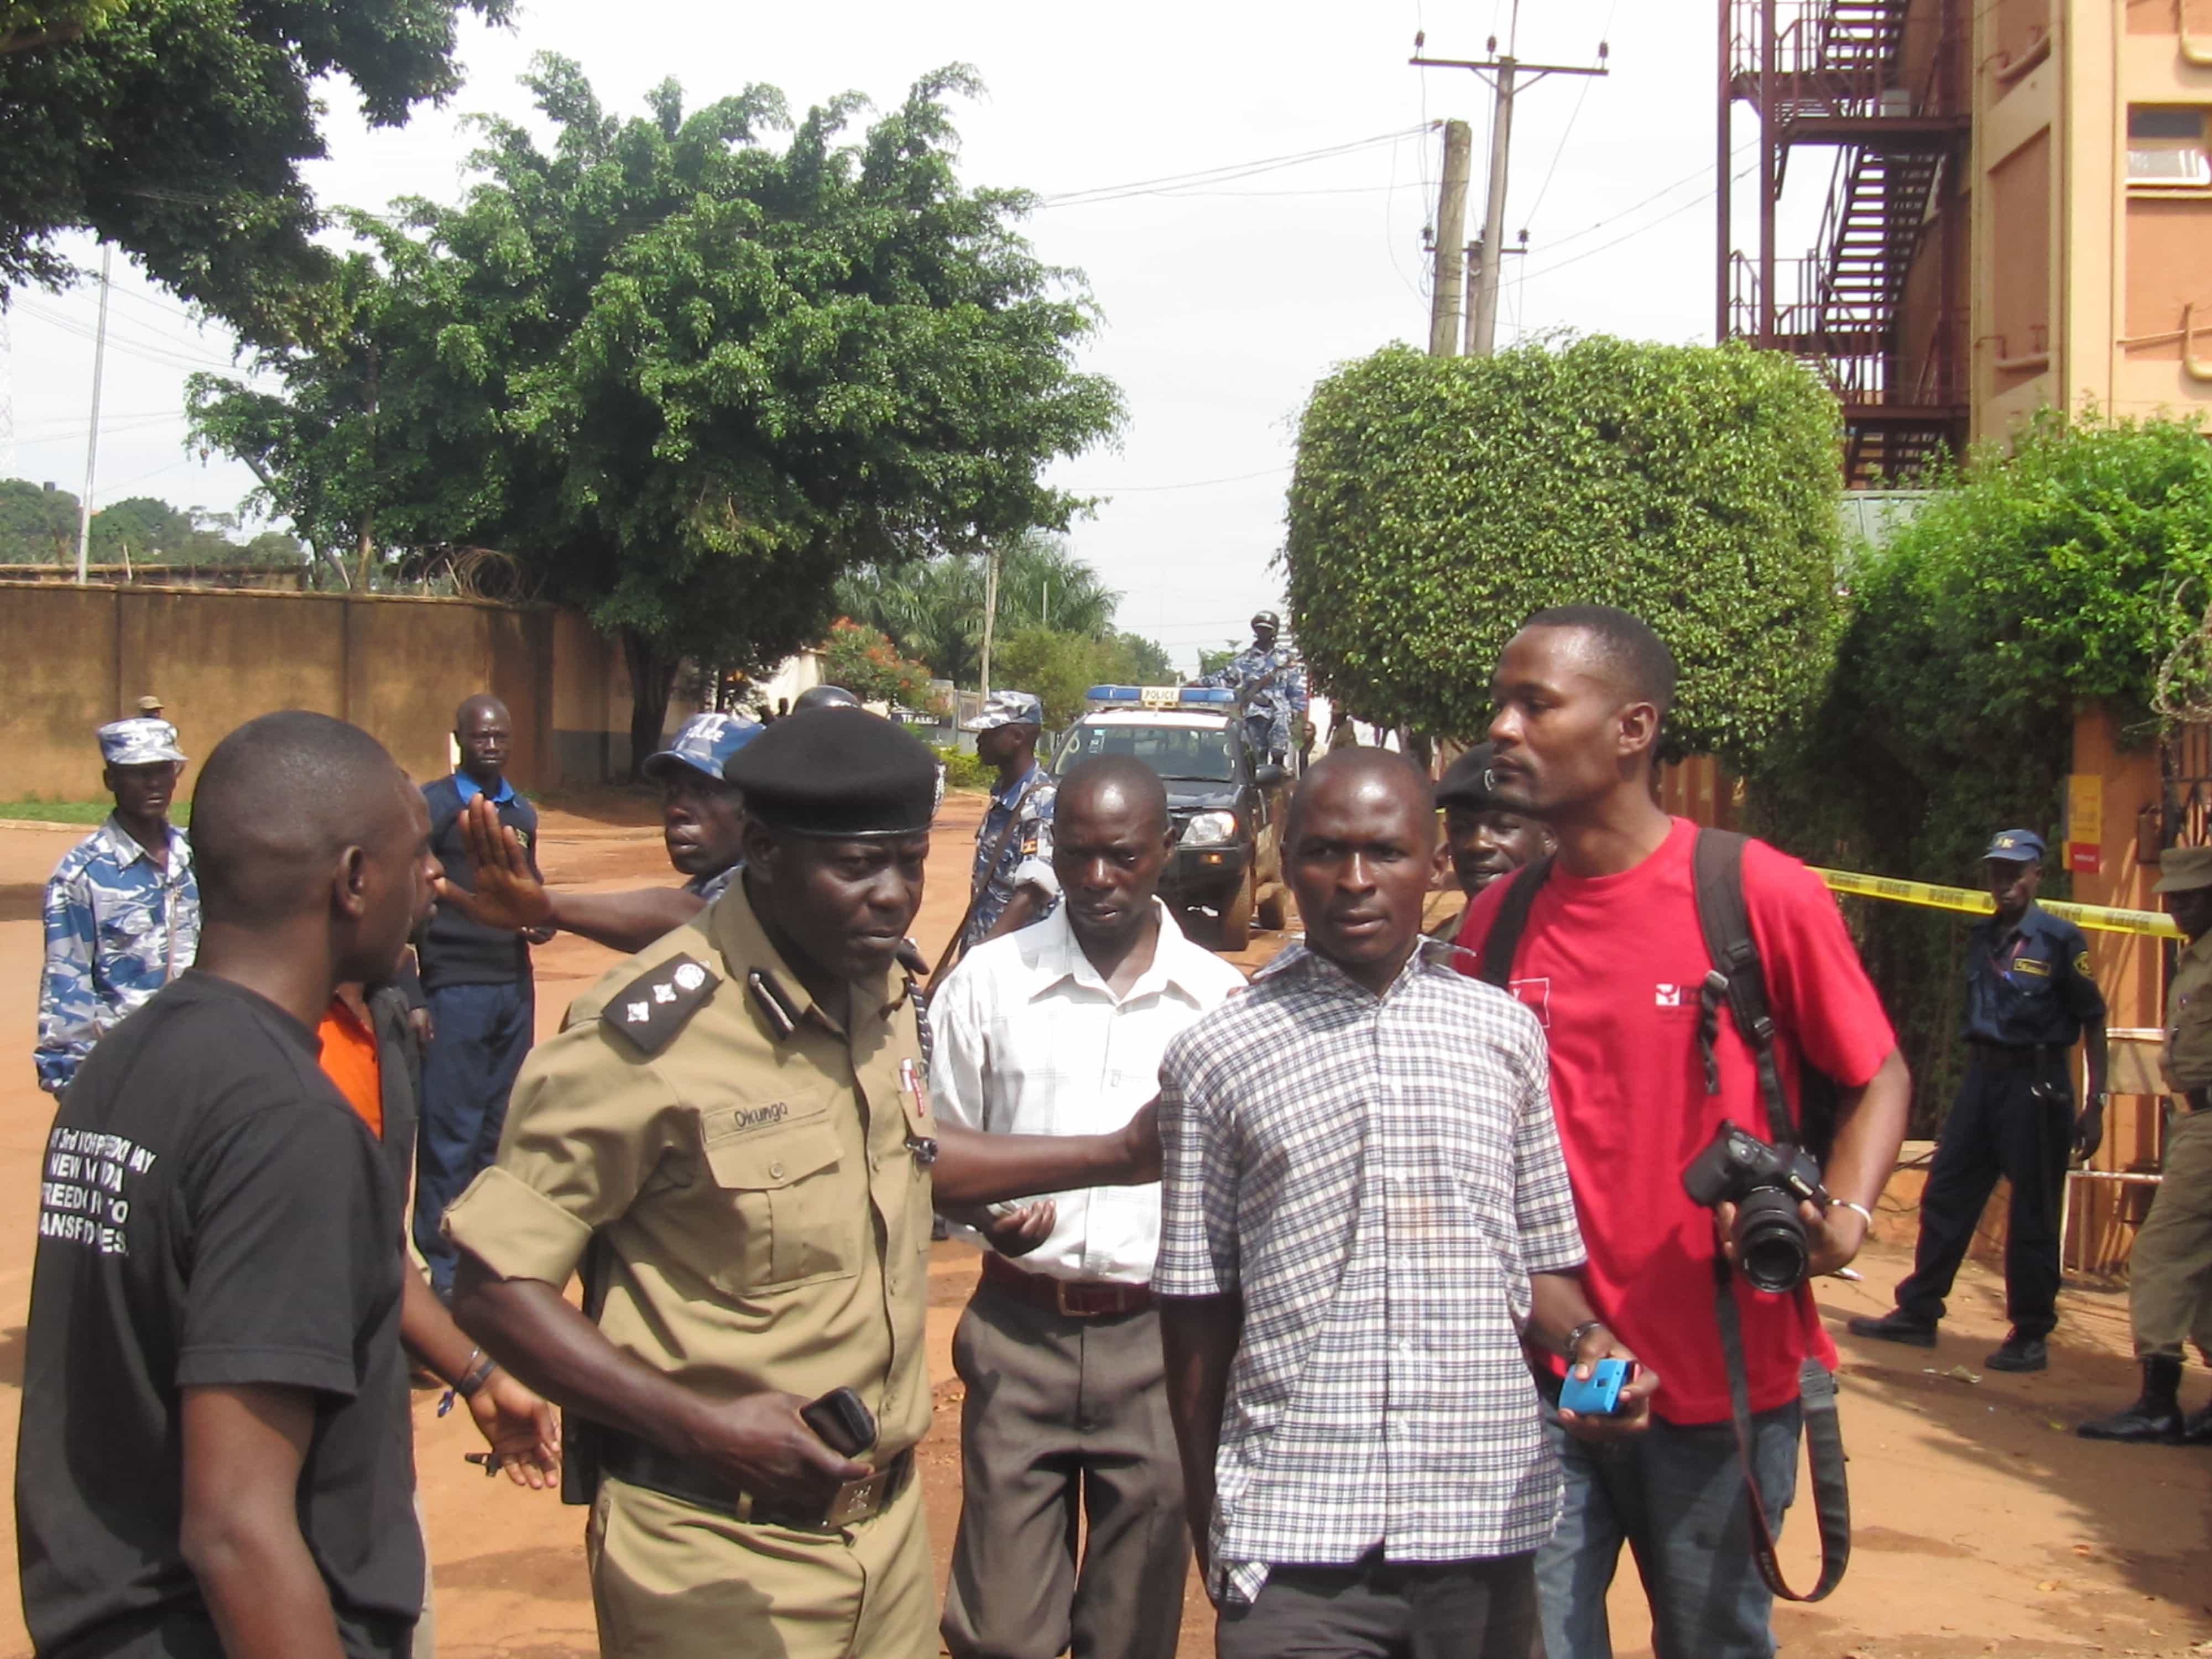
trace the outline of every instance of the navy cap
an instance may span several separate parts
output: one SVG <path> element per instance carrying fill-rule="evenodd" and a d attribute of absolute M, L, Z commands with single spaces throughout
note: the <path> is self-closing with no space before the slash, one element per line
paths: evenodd
<path fill-rule="evenodd" d="M 1438 806 L 1458 806 L 1479 811 L 1490 805 L 1494 797 L 1489 773 L 1495 756 L 1494 744 L 1485 741 L 1464 750 L 1447 769 L 1434 791 Z"/>
<path fill-rule="evenodd" d="M 929 748 L 899 725 L 857 708 L 814 708 L 777 720 L 725 765 L 724 777 L 744 792 L 748 816 L 773 829 L 804 835 L 839 838 L 908 835 L 928 830 L 939 793 L 937 761 Z"/>
<path fill-rule="evenodd" d="M 695 715 L 685 722 L 669 747 L 647 757 L 639 769 L 646 778 L 662 781 L 673 767 L 681 764 L 718 781 L 724 781 L 726 763 L 764 731 L 761 723 L 733 714 L 708 712 Z"/>
<path fill-rule="evenodd" d="M 2030 830 L 2014 829 L 2001 831 L 1992 838 L 1984 855 L 1985 860 L 2000 860 L 2015 862 L 2039 862 L 2045 854 L 2045 843 L 2040 836 Z"/>

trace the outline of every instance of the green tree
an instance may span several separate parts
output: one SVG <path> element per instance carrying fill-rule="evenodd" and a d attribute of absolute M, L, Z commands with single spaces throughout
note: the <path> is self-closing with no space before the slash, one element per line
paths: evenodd
<path fill-rule="evenodd" d="M 292 339 L 313 330 L 332 260 L 313 240 L 321 225 L 300 167 L 325 155 L 319 82 L 342 75 L 350 82 L 372 125 L 398 125 L 419 101 L 443 100 L 459 82 L 453 52 L 459 11 L 503 22 L 513 0 L 136 0 L 118 8 L 79 4 L 15 6 L 34 33 L 48 12 L 62 25 L 94 21 L 80 40 L 0 54 L 0 296 L 22 283 L 62 287 L 77 275 L 54 247 L 61 232 L 86 229 L 137 258 L 151 276 L 256 339 Z"/>
<path fill-rule="evenodd" d="M 1553 348 L 1534 343 L 1488 358 L 1434 359 L 1395 346 L 1338 371 L 1316 387 L 1304 411 L 1290 497 L 1286 562 L 1294 632 L 1322 687 L 1379 722 L 1446 737 L 1474 734 L 1486 720 L 1491 666 L 1523 617 L 1547 605 L 1603 601 L 1638 612 L 1667 638 L 1682 668 L 1671 744 L 1744 763 L 1805 715 L 1821 693 L 1840 623 L 1833 585 L 1840 537 L 1835 402 L 1807 370 L 1784 356 L 1742 347 L 1656 346 L 1597 336 Z"/>
<path fill-rule="evenodd" d="M 1118 632 L 1101 642 L 1098 658 L 1092 666 L 1097 683 L 1133 684 L 1141 685 L 1176 684 L 1180 678 L 1165 648 L 1151 638 L 1129 632 Z"/>
<path fill-rule="evenodd" d="M 881 702 L 919 712 L 941 712 L 942 705 L 926 667 L 900 655 L 889 638 L 877 629 L 842 617 L 833 624 L 821 650 L 824 682 L 845 688 L 865 702 Z"/>
<path fill-rule="evenodd" d="M 20 479 L 0 480 L 0 563 L 57 563 L 73 559 L 81 511 L 78 498 L 70 492 Z"/>
<path fill-rule="evenodd" d="M 842 571 L 965 550 L 1068 520 L 1078 501 L 1038 482 L 1049 459 L 1078 453 L 1115 428 L 1121 404 L 1112 384 L 1073 367 L 1093 314 L 1075 276 L 1040 265 L 1012 226 L 1032 198 L 959 184 L 947 98 L 975 89 L 965 70 L 934 74 L 854 142 L 842 137 L 862 100 L 849 94 L 810 112 L 780 151 L 759 137 L 786 122 L 781 95 L 762 85 L 688 113 L 672 82 L 648 94 L 649 114 L 623 121 L 605 114 L 574 64 L 548 57 L 527 80 L 556 137 L 548 151 L 520 125 L 493 121 L 462 204 L 405 204 L 398 226 L 356 225 L 372 241 L 333 349 L 264 352 L 260 364 L 286 381 L 276 400 L 204 380 L 191 392 L 198 432 L 263 469 L 265 495 L 322 550 L 334 525 L 386 550 L 458 543 L 501 549 L 529 565 L 550 597 L 579 603 L 623 642 L 636 696 L 632 746 L 641 755 L 657 737 L 678 661 L 684 657 L 753 672 L 821 637 Z M 337 453 L 351 447 L 362 459 L 342 489 Z"/>
<path fill-rule="evenodd" d="M 1224 667 L 1244 648 L 1239 642 L 1231 640 L 1218 650 L 1201 647 L 1198 650 L 1199 678 L 1202 678 L 1214 673 Z"/>
<path fill-rule="evenodd" d="M 939 677 L 969 687 L 979 684 L 986 580 L 984 556 L 975 554 L 890 568 L 871 565 L 842 579 L 836 592 L 841 610 L 889 634 L 906 653 L 929 665 Z M 1121 594 L 1111 589 L 1057 537 L 1032 532 L 1007 538 L 1000 547 L 995 628 L 998 638 L 1024 629 L 1049 628 L 1092 639 L 1107 637 Z"/>
<path fill-rule="evenodd" d="M 1867 550 L 1853 567 L 1853 611 L 1818 720 L 1754 771 L 1748 796 L 1756 827 L 1816 862 L 1924 880 L 1972 884 L 1990 834 L 2010 824 L 2034 828 L 2055 843 L 2077 710 L 2089 699 L 2105 702 L 2121 731 L 2146 738 L 2158 728 L 2160 670 L 2175 665 L 2167 707 L 2212 704 L 2203 622 L 2212 595 L 2212 448 L 2191 424 L 2174 420 L 2109 422 L 2047 411 L 2018 434 L 2010 450 L 1983 448 L 1881 547 Z M 1863 949 L 1919 1085 L 1924 1128 L 1955 1073 L 1962 921 L 1905 906 L 1869 903 L 1855 920 Z"/>
<path fill-rule="evenodd" d="M 0 0 L 0 55 L 80 39 L 87 32 L 123 9 L 129 0 Z"/>

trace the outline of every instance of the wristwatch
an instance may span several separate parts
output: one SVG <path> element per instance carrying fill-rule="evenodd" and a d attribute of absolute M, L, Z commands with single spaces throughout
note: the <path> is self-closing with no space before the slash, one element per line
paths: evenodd
<path fill-rule="evenodd" d="M 1568 1333 L 1561 1346 L 1562 1356 L 1571 1363 L 1577 1359 L 1582 1341 L 1589 1332 L 1603 1326 L 1604 1322 L 1598 1318 L 1592 1318 L 1578 1324 Z"/>

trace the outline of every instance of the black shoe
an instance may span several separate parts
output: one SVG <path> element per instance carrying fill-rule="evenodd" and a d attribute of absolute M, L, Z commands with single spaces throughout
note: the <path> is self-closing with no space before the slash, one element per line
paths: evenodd
<path fill-rule="evenodd" d="M 2171 1443 L 2180 1439 L 2186 1431 L 2177 1399 L 2181 1367 L 2178 1360 L 2154 1357 L 2142 1361 L 2143 1382 L 2140 1398 L 2120 1413 L 2081 1425 L 2076 1433 L 2084 1438 L 2133 1443 Z M 2203 1415 L 2212 1419 L 2212 1408 Z"/>
<path fill-rule="evenodd" d="M 2194 1446 L 2212 1446 L 2212 1404 L 2186 1417 L 2181 1427 L 2181 1443 Z"/>
<path fill-rule="evenodd" d="M 2046 1343 L 2041 1337 L 2023 1337 L 2015 1330 L 2010 1334 L 1999 1349 L 1987 1357 L 1984 1361 L 1986 1369 L 2005 1372 L 2033 1372 L 2046 1370 L 2048 1363 Z"/>
<path fill-rule="evenodd" d="M 1932 1349 L 1936 1344 L 1936 1326 L 1909 1316 L 1899 1309 L 1878 1318 L 1867 1316 L 1852 1317 L 1846 1325 L 1850 1334 Z"/>

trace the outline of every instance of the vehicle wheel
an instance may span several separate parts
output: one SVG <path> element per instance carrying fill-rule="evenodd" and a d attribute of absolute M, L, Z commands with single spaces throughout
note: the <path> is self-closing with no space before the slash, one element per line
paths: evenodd
<path fill-rule="evenodd" d="M 1248 863 L 1244 875 L 1235 894 L 1222 909 L 1218 920 L 1219 948 L 1224 951 L 1235 952 L 1245 949 L 1249 945 L 1256 888 L 1256 878 L 1251 866 Z"/>
<path fill-rule="evenodd" d="M 1255 913 L 1259 926 L 1266 930 L 1279 932 L 1285 927 L 1287 920 L 1287 905 L 1285 888 L 1279 883 L 1271 884 L 1266 896 L 1257 901 Z"/>

